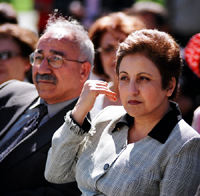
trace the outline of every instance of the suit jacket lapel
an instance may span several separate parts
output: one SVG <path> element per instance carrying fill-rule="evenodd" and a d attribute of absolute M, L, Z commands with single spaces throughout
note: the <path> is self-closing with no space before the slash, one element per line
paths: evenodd
<path fill-rule="evenodd" d="M 67 106 L 50 119 L 30 135 L 22 142 L 18 145 L 18 147 L 13 150 L 0 164 L 1 169 L 4 170 L 15 165 L 16 164 L 20 161 L 31 155 L 33 153 L 49 142 L 51 142 L 52 137 L 54 133 L 64 122 L 64 117 L 69 110 L 72 110 L 77 101 L 77 100 Z"/>
<path fill-rule="evenodd" d="M 5 106 L 0 108 L 1 119 L 0 128 L 1 132 L 0 133 L 0 139 L 9 129 L 29 106 L 38 98 L 38 95 L 36 91 L 33 91 L 33 92 L 13 98 L 9 106 Z"/>

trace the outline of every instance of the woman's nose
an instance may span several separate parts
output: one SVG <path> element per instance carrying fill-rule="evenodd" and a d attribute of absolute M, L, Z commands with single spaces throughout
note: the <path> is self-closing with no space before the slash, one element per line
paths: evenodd
<path fill-rule="evenodd" d="M 139 92 L 138 85 L 136 81 L 130 81 L 129 86 L 129 94 L 133 95 L 137 95 Z"/>

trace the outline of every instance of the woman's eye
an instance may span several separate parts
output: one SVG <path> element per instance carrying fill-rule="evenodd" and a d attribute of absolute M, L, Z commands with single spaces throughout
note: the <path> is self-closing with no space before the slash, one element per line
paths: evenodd
<path fill-rule="evenodd" d="M 139 79 L 141 81 L 149 81 L 150 79 L 144 76 L 140 76 Z"/>
<path fill-rule="evenodd" d="M 123 76 L 119 78 L 121 79 L 119 80 L 123 81 L 127 80 L 127 77 L 125 76 Z"/>
<path fill-rule="evenodd" d="M 103 51 L 108 53 L 111 52 L 115 51 L 117 49 L 113 47 L 106 47 L 108 48 L 103 48 Z"/>

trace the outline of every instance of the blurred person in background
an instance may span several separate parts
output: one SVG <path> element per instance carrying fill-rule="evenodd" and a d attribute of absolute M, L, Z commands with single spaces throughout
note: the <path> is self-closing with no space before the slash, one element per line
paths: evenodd
<path fill-rule="evenodd" d="M 0 3 L 0 24 L 9 23 L 14 24 L 18 24 L 17 13 L 16 11 L 11 4 L 5 2 L 1 2 L 3 3 Z"/>
<path fill-rule="evenodd" d="M 34 8 L 38 13 L 38 20 L 37 24 L 38 30 L 39 35 L 43 33 L 44 30 L 47 23 L 48 17 L 49 19 L 49 14 L 56 12 L 62 13 L 63 16 L 71 16 L 75 19 L 81 22 L 84 17 L 85 13 L 84 0 L 41 0 L 34 0 Z"/>
<path fill-rule="evenodd" d="M 170 28 L 168 22 L 168 12 L 166 8 L 161 4 L 156 2 L 150 1 L 138 1 L 140 2 L 136 2 L 129 8 L 124 10 L 127 14 L 132 15 L 138 16 L 145 24 L 147 29 L 158 29 L 158 30 L 170 33 Z"/>
<path fill-rule="evenodd" d="M 95 50 L 95 58 L 94 62 L 93 73 L 89 79 L 98 79 L 103 80 L 109 83 L 110 89 L 116 93 L 117 100 L 116 102 L 112 102 L 103 95 L 99 96 L 96 101 L 94 106 L 91 112 L 92 119 L 100 110 L 109 105 L 122 105 L 119 96 L 118 87 L 118 83 L 115 71 L 115 57 L 116 53 L 119 43 L 123 41 L 130 33 L 136 31 L 134 30 L 139 30 L 145 27 L 144 23 L 138 18 L 133 16 L 129 16 L 122 12 L 114 12 L 107 15 L 101 17 L 94 22 L 89 29 L 89 35 L 91 39 L 94 44 Z"/>
<path fill-rule="evenodd" d="M 34 0 L 34 8 L 38 13 L 38 21 L 37 23 L 38 33 L 40 36 L 43 32 L 43 30 L 44 30 L 47 23 L 48 17 L 49 19 L 49 15 L 53 10 L 53 0 Z"/>
<path fill-rule="evenodd" d="M 194 111 L 200 104 L 200 87 L 199 89 L 200 83 L 200 78 L 198 75 L 198 66 L 193 66 L 196 65 L 196 59 L 198 62 L 198 52 L 200 48 L 200 46 L 198 43 L 198 34 L 190 39 L 185 47 L 180 46 L 181 50 L 181 56 L 183 60 L 182 74 L 181 75 L 179 79 L 179 96 L 173 101 L 176 101 L 179 105 L 182 115 L 183 119 L 189 124 L 192 125 Z"/>
<path fill-rule="evenodd" d="M 199 24 L 200 13 L 199 8 L 200 10 L 200 1 L 198 0 L 165 0 L 165 6 L 168 11 L 169 15 L 169 23 L 171 31 L 172 34 L 182 47 L 185 47 L 190 38 L 195 34 L 200 32 L 200 22 Z"/>
<path fill-rule="evenodd" d="M 84 7 L 85 13 L 83 19 L 83 24 L 89 28 L 92 24 L 96 20 L 100 17 L 107 15 L 113 12 L 117 12 L 122 11 L 125 9 L 126 9 L 131 6 L 134 1 L 135 0 L 122 0 L 124 1 L 118 0 L 84 0 Z"/>
<path fill-rule="evenodd" d="M 4 82 L 12 79 L 16 79 L 22 81 L 32 82 L 31 67 L 31 65 L 29 61 L 29 55 L 35 50 L 38 39 L 38 36 L 33 32 L 31 30 L 20 27 L 18 24 L 13 24 L 5 23 L 7 24 L 0 25 L 0 85 Z"/>
<path fill-rule="evenodd" d="M 81 6 L 81 7 L 85 5 L 84 4 L 85 0 L 54 0 L 52 1 L 53 9 L 55 9 L 59 10 L 59 13 L 60 11 L 63 15 L 68 16 L 72 14 L 71 12 L 71 8 L 70 6 L 74 7 L 73 6 L 72 4 L 75 3 L 77 3 L 73 5 L 76 7 L 77 5 L 78 7 Z"/>
<path fill-rule="evenodd" d="M 188 89 L 192 89 L 195 94 L 195 96 L 193 100 L 194 106 L 197 107 L 192 109 L 194 109 L 193 112 L 192 127 L 199 133 L 200 133 L 200 106 L 199 108 L 200 102 L 200 92 L 199 88 L 200 84 L 200 33 L 196 33 L 198 34 L 193 35 L 187 44 L 184 50 L 184 55 L 186 63 L 190 70 L 191 71 L 193 72 L 194 76 L 190 78 L 190 80 L 194 80 L 196 77 L 198 82 L 191 84 L 193 85 L 188 86 Z"/>

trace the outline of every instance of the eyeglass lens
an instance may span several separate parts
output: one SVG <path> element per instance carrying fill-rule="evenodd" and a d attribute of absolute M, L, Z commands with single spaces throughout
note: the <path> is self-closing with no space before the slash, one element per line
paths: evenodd
<path fill-rule="evenodd" d="M 63 57 L 58 55 L 54 55 L 47 57 L 48 64 L 52 67 L 53 67 L 57 68 L 62 66 L 63 62 Z M 36 66 L 36 65 L 40 65 L 44 59 L 44 56 L 40 54 L 36 53 L 37 54 L 33 53 L 30 56 L 30 61 L 31 65 Z"/>

